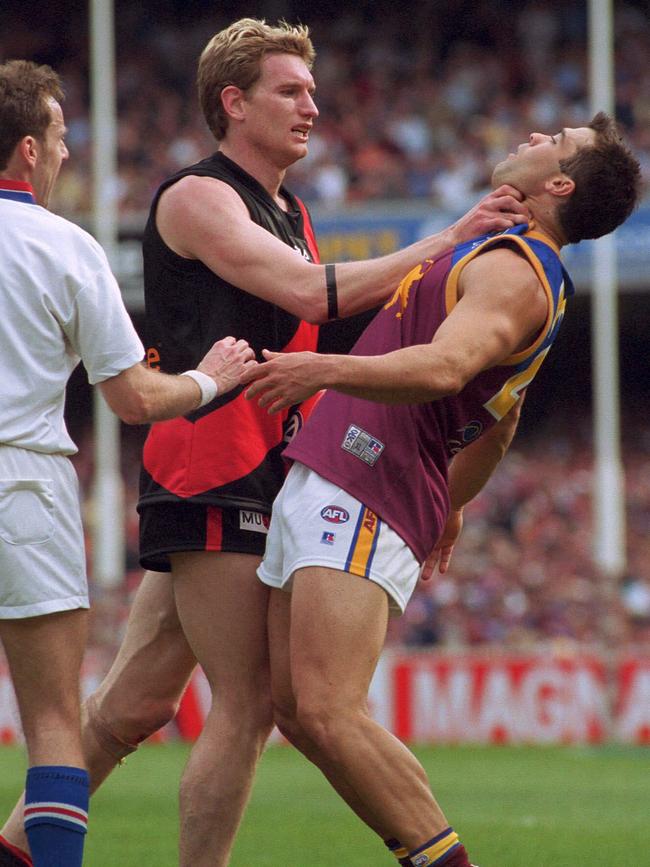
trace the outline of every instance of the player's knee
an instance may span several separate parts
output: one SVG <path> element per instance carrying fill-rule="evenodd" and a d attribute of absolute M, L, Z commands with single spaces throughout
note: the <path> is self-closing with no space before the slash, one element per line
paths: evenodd
<path fill-rule="evenodd" d="M 281 734 L 294 746 L 301 750 L 301 742 L 304 736 L 296 715 L 296 708 L 295 703 L 285 704 L 274 700 L 273 709 L 274 722 Z"/>
<path fill-rule="evenodd" d="M 109 696 L 91 696 L 84 704 L 84 727 L 108 754 L 119 760 L 130 754 L 145 740 L 173 719 L 178 709 L 178 700 L 163 698 L 150 699 L 133 703 L 114 702 Z"/>
<path fill-rule="evenodd" d="M 252 734 L 256 733 L 265 741 L 270 733 L 274 723 L 274 711 L 270 693 L 267 689 L 261 689 L 252 702 L 248 702 L 245 708 L 240 709 L 238 716 L 239 726 L 244 721 L 248 720 Z"/>
<path fill-rule="evenodd" d="M 123 722 L 123 726 L 125 733 L 131 741 L 139 743 L 145 740 L 175 718 L 181 700 L 173 700 L 166 698 L 154 698 L 149 700 L 133 712 L 127 715 Z"/>
<path fill-rule="evenodd" d="M 304 699 L 298 699 L 295 716 L 294 733 L 307 739 L 321 751 L 327 754 L 336 753 L 336 746 L 345 723 L 343 716 L 337 712 L 332 703 L 315 696 Z"/>
<path fill-rule="evenodd" d="M 244 750 L 252 746 L 263 747 L 271 732 L 274 723 L 273 708 L 269 691 L 262 687 L 258 692 L 224 692 L 215 687 L 212 692 L 212 708 L 208 717 L 227 737 L 236 739 Z"/>
<path fill-rule="evenodd" d="M 259 712 L 259 727 L 261 731 L 265 733 L 267 737 L 270 733 L 274 725 L 274 711 L 270 693 L 265 695 L 264 700 Z"/>

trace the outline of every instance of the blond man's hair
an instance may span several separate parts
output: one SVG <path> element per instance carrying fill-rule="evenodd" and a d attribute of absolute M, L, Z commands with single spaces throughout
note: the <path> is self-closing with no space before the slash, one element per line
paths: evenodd
<path fill-rule="evenodd" d="M 221 94 L 225 87 L 232 85 L 246 92 L 257 82 L 261 74 L 261 63 L 265 56 L 271 53 L 286 53 L 299 56 L 310 69 L 316 56 L 307 27 L 303 25 L 294 26 L 282 21 L 272 27 L 263 20 L 243 18 L 213 36 L 204 49 L 199 60 L 197 82 L 200 104 L 207 124 L 218 142 L 225 136 L 228 125 L 228 117 L 223 106 Z"/>

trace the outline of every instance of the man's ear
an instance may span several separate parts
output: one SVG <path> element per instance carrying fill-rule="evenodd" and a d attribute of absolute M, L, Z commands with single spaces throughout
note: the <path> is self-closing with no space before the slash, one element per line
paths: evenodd
<path fill-rule="evenodd" d="M 575 183 L 572 178 L 565 174 L 561 173 L 549 179 L 545 184 L 545 191 L 555 196 L 564 197 L 571 195 L 575 189 Z"/>
<path fill-rule="evenodd" d="M 39 151 L 38 142 L 34 136 L 29 135 L 22 138 L 16 147 L 18 154 L 24 162 L 28 163 L 32 168 L 35 166 L 38 156 Z"/>
<path fill-rule="evenodd" d="M 221 100 L 225 111 L 228 116 L 235 120 L 242 120 L 245 115 L 245 95 L 243 90 L 233 85 L 227 85 L 221 92 Z"/>

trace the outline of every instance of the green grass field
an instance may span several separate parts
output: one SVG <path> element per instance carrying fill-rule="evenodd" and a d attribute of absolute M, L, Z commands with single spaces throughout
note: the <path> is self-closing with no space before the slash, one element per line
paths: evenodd
<path fill-rule="evenodd" d="M 502 748 L 458 747 L 417 749 L 439 799 L 474 860 L 485 867 L 650 867 L 650 750 L 617 747 L 591 748 Z M 230 867 L 371 867 L 395 863 L 378 840 L 357 821 L 329 789 L 316 770 L 289 748 L 271 747 L 262 760 L 249 810 L 243 822 Z M 188 751 L 185 745 L 146 746 L 109 780 L 93 800 L 85 863 L 90 867 L 173 867 L 177 862 L 177 783 Z M 24 775 L 24 754 L 20 749 L 0 747 L 0 814 L 7 813 Z"/>

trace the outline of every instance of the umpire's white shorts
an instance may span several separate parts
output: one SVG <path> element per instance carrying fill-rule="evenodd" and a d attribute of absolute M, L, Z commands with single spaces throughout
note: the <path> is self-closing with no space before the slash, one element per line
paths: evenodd
<path fill-rule="evenodd" d="M 272 587 L 290 591 L 294 572 L 308 566 L 322 566 L 346 572 L 374 582 L 387 591 L 391 613 L 402 614 L 418 580 L 421 567 L 411 550 L 395 531 L 351 495 L 296 461 L 292 467 L 279 494 L 274 503 L 264 559 L 258 570 L 259 580 Z"/>
<path fill-rule="evenodd" d="M 18 619 L 89 607 L 83 532 L 80 511 L 77 475 L 69 459 L 60 455 L 51 455 L 0 444 L 0 619 Z"/>

